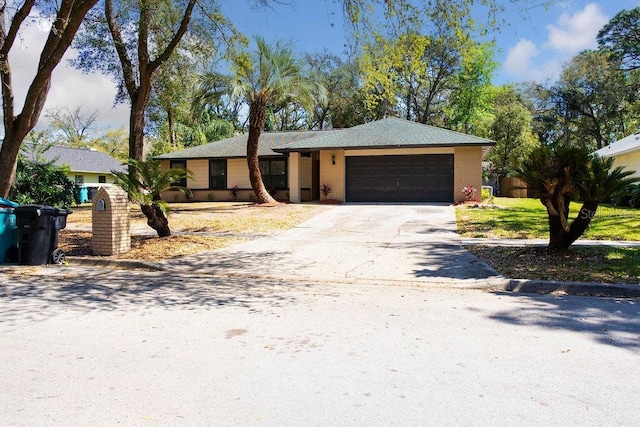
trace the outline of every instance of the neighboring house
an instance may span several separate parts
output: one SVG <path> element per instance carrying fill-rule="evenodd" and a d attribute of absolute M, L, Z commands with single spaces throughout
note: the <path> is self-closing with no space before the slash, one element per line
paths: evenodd
<path fill-rule="evenodd" d="M 634 176 L 640 178 L 640 134 L 632 134 L 603 148 L 596 151 L 595 153 L 600 156 L 605 158 L 610 157 L 614 157 L 614 167 L 621 166 L 626 170 L 635 172 Z"/>
<path fill-rule="evenodd" d="M 482 161 L 494 143 L 489 140 L 397 118 L 389 118 L 345 129 L 318 131 L 265 132 L 260 136 L 259 155 L 264 184 L 277 198 L 296 202 L 320 199 L 320 187 L 325 184 L 332 189 L 327 198 L 350 202 L 452 202 L 464 199 L 462 188 L 471 185 L 478 189 L 475 198 L 481 198 L 482 174 Z M 195 200 L 231 200 L 233 187 L 238 187 L 238 200 L 252 200 L 252 194 L 246 158 L 246 134 L 159 156 L 164 168 L 185 167 L 194 172 L 195 180 L 186 184 L 193 191 Z M 180 200 L 178 193 L 164 195 L 167 200 Z"/>
<path fill-rule="evenodd" d="M 105 153 L 92 149 L 81 149 L 57 146 L 53 146 L 40 155 L 48 160 L 55 160 L 55 165 L 59 167 L 67 166 L 69 169 L 68 178 L 80 186 L 97 188 L 105 184 L 113 184 L 113 179 L 112 170 L 121 171 L 126 171 L 126 167 L 118 160 Z"/>
<path fill-rule="evenodd" d="M 113 185 L 114 179 L 111 170 L 126 171 L 127 169 L 120 161 L 105 153 L 91 149 L 83 149 L 58 146 L 51 146 L 50 148 L 40 155 L 40 156 L 49 161 L 54 160 L 54 165 L 60 167 L 68 167 L 69 171 L 67 175 L 68 179 L 75 183 L 84 189 L 80 194 L 80 198 L 79 202 L 84 202 L 91 199 L 93 194 L 99 187 Z M 29 156 L 28 149 L 25 155 Z"/>

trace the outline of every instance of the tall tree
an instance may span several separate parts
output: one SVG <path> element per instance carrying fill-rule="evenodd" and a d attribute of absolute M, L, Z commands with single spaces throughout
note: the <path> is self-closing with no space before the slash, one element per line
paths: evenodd
<path fill-rule="evenodd" d="M 39 10 L 35 11 L 36 0 L 12 1 L 2 0 L 0 4 L 0 82 L 2 89 L 4 137 L 0 153 L 0 197 L 7 197 L 15 177 L 17 160 L 21 144 L 29 132 L 35 127 L 41 114 L 50 88 L 52 74 L 70 45 L 86 14 L 98 0 L 61 0 L 57 2 L 42 2 L 38 4 Z M 49 35 L 42 49 L 36 73 L 26 93 L 22 110 L 18 113 L 15 108 L 12 74 L 9 62 L 10 52 L 22 28 L 38 19 L 45 21 L 50 25 Z M 37 12 L 42 15 L 38 18 Z"/>
<path fill-rule="evenodd" d="M 628 70 L 640 69 L 640 8 L 635 8 L 631 10 L 622 10 L 611 19 L 599 32 L 597 36 L 597 40 L 600 47 L 613 56 L 613 58 L 620 61 L 624 70 Z"/>
<path fill-rule="evenodd" d="M 218 73 L 213 73 L 203 76 L 201 92 L 197 98 L 202 103 L 209 103 L 226 93 L 230 93 L 232 98 L 241 99 L 249 108 L 248 122 L 247 159 L 250 181 L 258 203 L 276 203 L 275 199 L 268 192 L 263 182 L 258 157 L 259 138 L 266 125 L 268 115 L 272 115 L 274 110 L 295 102 L 302 106 L 308 111 L 312 111 L 314 105 L 324 102 L 326 98 L 326 89 L 318 82 L 310 77 L 300 60 L 295 57 L 291 48 L 279 41 L 270 46 L 263 38 L 255 37 L 255 50 L 236 54 L 232 59 L 232 70 L 235 74 L 230 78 L 226 78 Z"/>
<path fill-rule="evenodd" d="M 212 37 L 219 32 L 223 33 L 223 40 L 234 36 L 233 31 L 226 20 L 219 12 L 214 2 L 191 0 L 157 1 L 145 0 L 127 1 L 103 0 L 103 7 L 85 27 L 77 43 L 81 53 L 75 62 L 76 66 L 86 71 L 97 70 L 113 76 L 119 84 L 119 100 L 129 99 L 131 107 L 129 125 L 129 157 L 141 161 L 145 158 L 144 141 L 146 107 L 150 99 L 152 88 L 159 71 L 167 62 L 189 30 L 193 39 Z M 111 44 L 105 41 L 111 39 Z"/>
<path fill-rule="evenodd" d="M 512 87 L 507 86 L 500 89 L 495 97 L 494 116 L 489 135 L 497 142 L 486 159 L 491 163 L 490 172 L 499 187 L 503 178 L 516 170 L 517 166 L 525 159 L 538 144 L 535 137 L 531 131 L 531 115 L 529 111 L 523 104 L 519 96 Z"/>
<path fill-rule="evenodd" d="M 326 52 L 306 56 L 306 60 L 312 70 L 316 70 L 316 76 L 327 90 L 327 103 L 316 105 L 314 109 L 314 118 L 312 128 L 316 129 L 346 128 L 365 123 L 370 119 L 367 115 L 365 109 L 364 93 L 361 89 L 358 68 L 352 60 L 344 60 L 340 57 Z"/>
<path fill-rule="evenodd" d="M 585 51 L 576 56 L 568 63 L 564 67 L 559 80 L 556 84 L 556 90 L 563 98 L 566 106 L 573 118 L 576 128 L 576 141 L 587 143 L 589 147 L 599 149 L 626 135 L 628 131 L 626 125 L 631 105 L 637 102 L 637 86 L 621 71 L 618 62 L 611 60 L 606 54 L 596 51 Z"/>
<path fill-rule="evenodd" d="M 234 58 L 233 69 L 235 73 L 234 78 L 231 83 L 233 96 L 242 98 L 249 107 L 249 129 L 247 143 L 247 159 L 251 184 L 259 204 L 276 202 L 264 186 L 259 165 L 258 151 L 260 135 L 264 128 L 268 109 L 276 105 L 281 105 L 284 101 L 297 102 L 311 110 L 316 100 L 322 102 L 326 97 L 326 89 L 310 78 L 300 62 L 294 55 L 291 48 L 279 42 L 270 45 L 263 39 L 259 37 L 255 38 L 256 49 L 249 55 L 239 55 Z"/>
<path fill-rule="evenodd" d="M 474 125 L 478 125 L 487 115 L 491 108 L 491 78 L 497 65 L 493 57 L 493 44 L 489 43 L 471 44 L 461 52 L 461 67 L 453 77 L 452 90 L 450 96 L 448 114 L 452 127 L 468 134 L 474 130 Z"/>
<path fill-rule="evenodd" d="M 92 134 L 91 129 L 97 118 L 97 111 L 89 113 L 83 112 L 81 106 L 77 106 L 73 109 L 66 107 L 62 107 L 46 111 L 46 116 L 51 122 L 51 126 L 55 134 L 59 134 L 56 142 L 60 145 L 64 145 L 76 148 L 85 148 L 91 144 Z"/>

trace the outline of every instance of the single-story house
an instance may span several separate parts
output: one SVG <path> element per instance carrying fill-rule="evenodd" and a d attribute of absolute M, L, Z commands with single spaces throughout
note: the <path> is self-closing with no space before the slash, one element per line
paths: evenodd
<path fill-rule="evenodd" d="M 92 195 L 99 187 L 104 186 L 114 185 L 114 178 L 111 172 L 113 170 L 126 172 L 127 168 L 122 162 L 105 153 L 92 149 L 85 149 L 56 146 L 52 146 L 44 152 L 38 155 L 47 161 L 54 161 L 55 166 L 68 168 L 67 178 L 78 185 L 82 189 L 80 193 L 78 202 L 84 202 L 91 199 Z M 23 152 L 23 155 L 30 157 L 28 146 Z"/>
<path fill-rule="evenodd" d="M 605 147 L 596 151 L 595 153 L 600 156 L 605 158 L 610 157 L 614 157 L 614 167 L 621 166 L 626 170 L 635 172 L 635 177 L 640 178 L 640 134 L 632 134 Z"/>
<path fill-rule="evenodd" d="M 495 143 L 490 140 L 397 118 L 387 118 L 346 129 L 315 131 L 267 132 L 261 134 L 259 148 L 261 170 L 266 187 L 278 198 L 294 202 L 319 200 L 321 185 L 332 188 L 328 198 L 348 202 L 454 202 L 464 199 L 463 188 L 470 185 L 478 189 L 475 197 L 480 200 L 482 181 L 482 160 Z M 195 200 L 231 200 L 235 189 L 239 200 L 250 200 L 252 195 L 246 158 L 247 135 L 246 134 L 158 156 L 164 168 L 185 167 L 193 172 L 196 180 L 187 182 Z M 164 195 L 168 201 L 182 199 L 178 193 Z"/>
<path fill-rule="evenodd" d="M 72 181 L 81 186 L 88 187 L 97 187 L 107 184 L 113 184 L 114 180 L 111 171 L 113 170 L 126 172 L 127 168 L 122 162 L 105 153 L 92 149 L 84 149 L 56 146 L 52 146 L 41 155 L 48 160 L 55 160 L 54 165 L 60 167 L 67 166 L 69 169 L 68 178 Z"/>

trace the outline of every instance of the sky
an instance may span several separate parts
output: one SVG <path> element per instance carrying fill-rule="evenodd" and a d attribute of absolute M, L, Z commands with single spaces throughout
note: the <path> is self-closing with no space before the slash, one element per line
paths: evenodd
<path fill-rule="evenodd" d="M 504 22 L 496 36 L 498 49 L 496 59 L 499 65 L 492 82 L 498 85 L 528 81 L 546 82 L 555 80 L 564 64 L 582 50 L 597 48 L 596 34 L 618 11 L 640 7 L 640 0 L 555 0 L 548 8 L 536 7 L 525 10 L 513 6 L 509 0 L 500 0 L 509 6 L 503 17 Z M 258 35 L 269 41 L 281 40 L 292 43 L 297 52 L 321 52 L 325 50 L 340 55 L 347 53 L 348 33 L 342 14 L 342 0 L 290 0 L 290 5 L 275 4 L 267 9 L 255 6 L 255 0 L 220 0 L 223 14 L 228 17 L 241 32 L 250 37 Z M 115 86 L 110 77 L 96 74 L 87 75 L 73 69 L 65 59 L 54 72 L 52 84 L 45 109 L 67 107 L 72 110 L 79 106 L 88 113 L 97 112 L 97 126 L 104 129 L 109 128 L 126 127 L 128 122 L 128 105 L 114 106 Z M 10 53 L 17 107 L 20 103 L 34 74 L 40 50 L 48 33 L 46 26 L 32 25 L 22 32 L 20 41 Z M 38 127 L 48 125 L 44 113 Z M 76 53 L 71 49 L 64 58 L 73 58 Z"/>

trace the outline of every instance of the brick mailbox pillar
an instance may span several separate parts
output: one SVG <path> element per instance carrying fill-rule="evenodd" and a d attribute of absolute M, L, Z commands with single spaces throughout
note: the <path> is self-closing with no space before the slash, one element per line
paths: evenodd
<path fill-rule="evenodd" d="M 92 206 L 92 250 L 93 254 L 107 256 L 120 254 L 128 252 L 131 247 L 130 229 L 129 208 L 129 201 L 126 192 L 117 186 L 100 187 L 93 197 Z"/>

